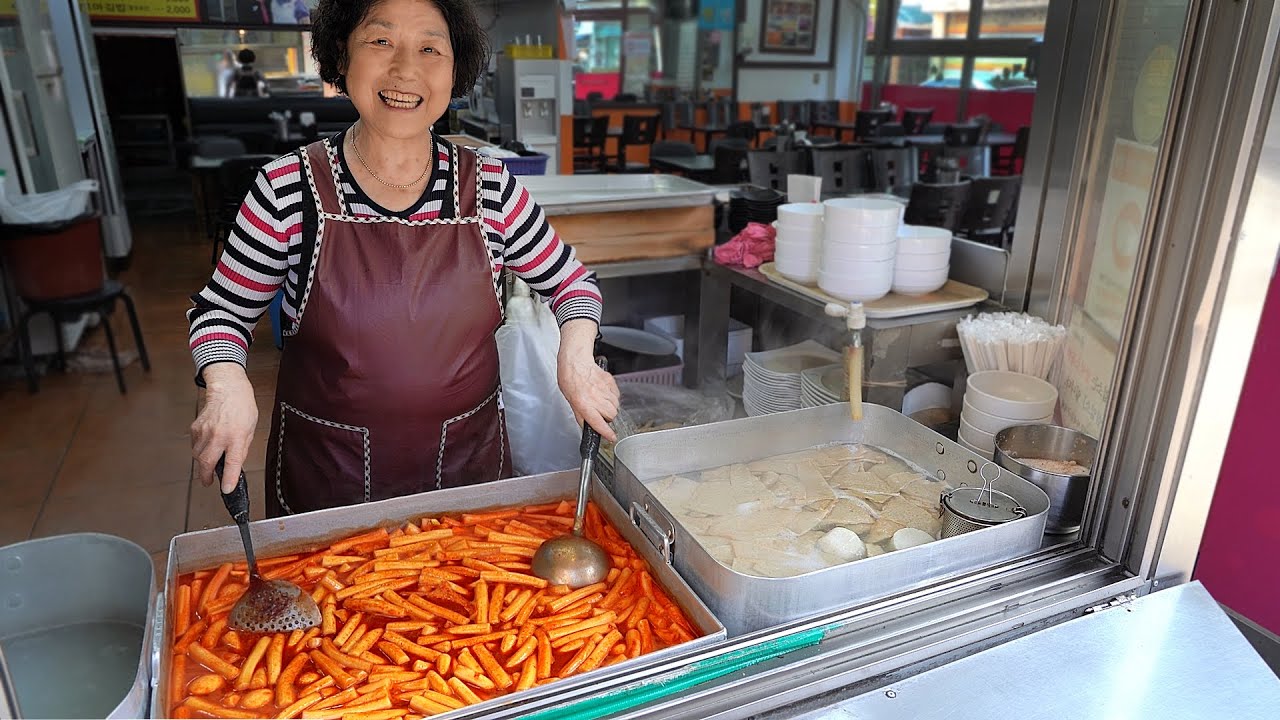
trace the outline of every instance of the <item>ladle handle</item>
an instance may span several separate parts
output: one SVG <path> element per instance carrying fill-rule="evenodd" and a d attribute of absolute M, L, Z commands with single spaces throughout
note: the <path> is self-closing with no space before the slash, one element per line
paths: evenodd
<path fill-rule="evenodd" d="M 247 487 L 247 481 L 245 473 L 241 471 L 236 485 L 231 492 L 221 494 L 224 504 L 233 520 L 238 524 L 248 522 L 250 515 L 249 499 Z M 225 455 L 217 461 L 215 472 L 218 480 L 220 481 L 225 471 Z"/>
<path fill-rule="evenodd" d="M 236 485 L 230 493 L 221 493 L 222 499 L 230 515 L 239 528 L 241 534 L 251 576 L 257 577 L 258 573 L 255 555 L 249 535 L 248 524 L 250 516 L 250 506 L 246 476 L 243 469 L 239 475 Z M 215 466 L 216 479 L 220 482 L 225 470 L 225 455 L 218 460 Z"/>
<path fill-rule="evenodd" d="M 589 423 L 584 422 L 582 437 L 580 444 L 580 457 L 582 461 L 582 472 L 580 480 L 573 532 L 574 535 L 581 536 L 584 526 L 585 515 L 589 494 L 589 487 L 595 458 L 599 450 L 602 439 L 600 433 L 591 427 Z M 596 362 L 600 368 L 607 371 L 607 359 L 602 356 L 596 356 Z"/>

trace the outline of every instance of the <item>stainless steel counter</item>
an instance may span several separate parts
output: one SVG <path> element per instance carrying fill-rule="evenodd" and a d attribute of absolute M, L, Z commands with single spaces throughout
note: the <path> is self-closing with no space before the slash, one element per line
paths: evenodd
<path fill-rule="evenodd" d="M 1280 707 L 1280 682 L 1203 587 L 1197 582 L 1175 587 L 1035 633 L 911 677 L 817 709 L 794 713 L 781 711 L 770 716 L 808 720 L 987 718 L 1227 718 L 1234 720 L 1275 718 Z"/>

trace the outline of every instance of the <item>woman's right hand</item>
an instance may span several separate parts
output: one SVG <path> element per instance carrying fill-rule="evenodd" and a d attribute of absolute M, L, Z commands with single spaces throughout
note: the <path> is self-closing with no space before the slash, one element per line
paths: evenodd
<path fill-rule="evenodd" d="M 228 362 L 210 365 L 202 370 L 206 385 L 203 405 L 191 427 L 193 454 L 196 464 L 196 472 L 202 484 L 207 486 L 213 483 L 217 461 L 225 455 L 225 467 L 221 482 L 221 492 L 226 493 L 234 489 L 246 459 L 255 431 L 258 418 L 258 409 L 252 386 L 243 367 L 237 363 Z"/>

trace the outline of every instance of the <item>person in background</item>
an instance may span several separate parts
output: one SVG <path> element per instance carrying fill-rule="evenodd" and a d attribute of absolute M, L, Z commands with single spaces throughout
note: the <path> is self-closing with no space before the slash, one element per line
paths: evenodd
<path fill-rule="evenodd" d="M 191 429 L 198 475 L 205 484 L 213 482 L 216 462 L 226 457 L 221 489 L 233 490 L 257 428 L 258 406 L 245 366 L 253 328 L 282 287 L 285 346 L 280 360 L 267 453 L 266 504 L 270 517 L 497 480 L 512 473 L 501 398 L 495 332 L 502 322 L 501 289 L 504 273 L 514 273 L 549 303 L 560 324 L 557 384 L 578 418 L 614 441 L 610 426 L 620 403 L 617 385 L 592 357 L 603 305 L 597 281 L 550 225 L 543 210 L 501 162 L 454 145 L 431 131 L 454 97 L 465 95 L 488 66 L 489 47 L 470 0 L 321 0 L 312 15 L 313 51 L 322 78 L 348 96 L 360 116 L 351 128 L 266 165 L 246 199 L 212 279 L 192 300 L 189 343 L 204 392 L 202 408 Z"/>
<path fill-rule="evenodd" d="M 261 73 L 254 69 L 253 64 L 256 60 L 256 54 L 249 47 L 239 50 L 237 57 L 240 66 L 229 81 L 229 97 L 266 97 L 268 93 L 265 81 Z"/>
<path fill-rule="evenodd" d="M 231 80 L 234 76 L 237 70 L 238 66 L 236 62 L 234 52 L 227 50 L 222 53 L 217 62 L 215 73 L 217 93 L 219 97 L 230 97 L 231 87 Z"/>

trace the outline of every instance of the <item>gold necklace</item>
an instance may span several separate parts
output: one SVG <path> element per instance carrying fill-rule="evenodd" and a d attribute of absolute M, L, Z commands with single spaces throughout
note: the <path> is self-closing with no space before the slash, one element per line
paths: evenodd
<path fill-rule="evenodd" d="M 378 182 L 388 187 L 401 190 L 411 189 L 423 180 L 431 170 L 432 165 L 430 157 L 422 174 L 415 180 L 408 184 L 395 184 L 382 179 L 375 173 L 362 156 L 358 148 L 355 135 L 353 132 L 351 141 L 353 150 L 362 167 Z"/>

